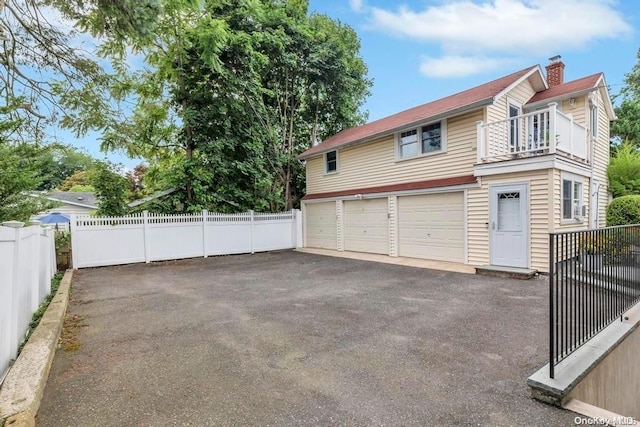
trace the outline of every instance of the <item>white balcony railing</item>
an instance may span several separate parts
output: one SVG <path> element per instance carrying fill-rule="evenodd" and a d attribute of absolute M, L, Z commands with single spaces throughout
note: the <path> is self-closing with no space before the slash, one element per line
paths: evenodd
<path fill-rule="evenodd" d="M 478 146 L 477 163 L 483 163 L 549 154 L 559 154 L 577 159 L 581 161 L 589 162 L 588 137 L 587 129 L 574 121 L 571 115 L 567 115 L 557 110 L 557 103 L 551 103 L 548 108 L 498 121 L 489 123 L 478 122 Z"/>

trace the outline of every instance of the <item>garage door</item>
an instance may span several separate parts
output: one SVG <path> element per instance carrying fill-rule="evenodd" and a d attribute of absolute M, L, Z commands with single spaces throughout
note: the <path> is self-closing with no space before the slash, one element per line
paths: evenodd
<path fill-rule="evenodd" d="M 351 251 L 384 254 L 388 254 L 389 250 L 388 207 L 388 198 L 381 198 L 379 199 L 370 199 L 347 201 L 344 202 L 344 250 Z"/>
<path fill-rule="evenodd" d="M 337 236 L 336 227 L 337 223 L 336 216 L 336 202 L 323 202 L 321 203 L 308 203 L 305 205 L 306 237 L 306 247 L 315 248 L 319 248 L 337 250 Z"/>
<path fill-rule="evenodd" d="M 405 257 L 410 257 L 457 262 L 464 262 L 464 198 L 462 192 L 398 197 L 399 255 Z"/>

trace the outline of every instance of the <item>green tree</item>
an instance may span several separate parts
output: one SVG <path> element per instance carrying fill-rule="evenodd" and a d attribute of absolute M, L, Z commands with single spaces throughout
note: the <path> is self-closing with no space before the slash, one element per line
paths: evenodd
<path fill-rule="evenodd" d="M 51 206 L 51 203 L 42 198 L 29 196 L 30 191 L 37 187 L 41 179 L 40 171 L 42 163 L 42 148 L 26 144 L 10 145 L 0 142 L 0 189 L 0 222 L 15 220 L 25 222 L 33 215 Z"/>
<path fill-rule="evenodd" d="M 611 135 L 612 147 L 614 152 L 623 143 L 627 143 L 631 144 L 637 148 L 640 148 L 640 49 L 637 54 L 638 61 L 624 79 L 624 86 L 619 95 L 621 98 L 620 106 L 615 107 L 615 112 L 618 119 L 611 124 Z"/>
<path fill-rule="evenodd" d="M 120 216 L 126 214 L 127 190 L 127 182 L 125 177 L 118 173 L 116 166 L 108 162 L 96 162 L 95 166 L 91 174 L 91 183 L 95 190 L 95 194 L 99 202 L 97 215 L 114 216 Z"/>
<path fill-rule="evenodd" d="M 41 171 L 42 181 L 36 190 L 50 190 L 61 186 L 66 179 L 70 177 L 76 172 L 89 170 L 92 167 L 94 160 L 90 155 L 84 153 L 73 147 L 56 144 L 52 144 L 45 147 L 44 153 L 45 161 Z"/>
<path fill-rule="evenodd" d="M 626 142 L 619 147 L 615 155 L 611 159 L 607 170 L 609 181 L 609 187 L 614 198 L 629 195 L 640 195 L 640 151 L 633 146 L 630 142 Z"/>
<path fill-rule="evenodd" d="M 112 116 L 118 113 L 111 102 L 108 90 L 112 81 L 95 57 L 83 49 L 75 48 L 71 42 L 80 30 L 100 37 L 106 42 L 127 40 L 133 37 L 147 37 L 150 24 L 155 21 L 160 9 L 156 0 L 0 0 L 0 36 L 3 40 L 0 50 L 0 119 L 12 125 L 3 128 L 3 136 L 5 140 L 35 143 L 42 143 L 48 139 L 46 129 L 55 123 L 71 128 L 80 134 L 91 128 L 100 129 L 106 126 Z M 55 22 L 58 14 L 67 22 Z"/>
<path fill-rule="evenodd" d="M 242 209 L 273 210 L 290 209 L 303 194 L 304 169 L 295 157 L 314 142 L 365 120 L 360 110 L 372 82 L 366 78 L 367 69 L 359 53 L 359 40 L 352 29 L 321 15 L 308 15 L 308 2 L 299 0 L 235 1 L 211 0 L 195 12 L 179 2 L 167 0 L 166 4 L 180 5 L 180 13 L 167 13 L 166 21 L 159 24 L 158 39 L 147 45 L 146 59 L 154 68 L 138 74 L 123 87 L 136 95 L 137 103 L 131 120 L 111 129 L 105 137 L 105 148 L 126 148 L 130 154 L 144 155 L 154 164 L 162 164 L 170 187 L 183 188 L 183 203 L 191 210 L 221 206 L 233 202 Z"/>
<path fill-rule="evenodd" d="M 66 178 L 58 187 L 57 190 L 62 191 L 70 191 L 72 187 L 81 186 L 87 186 L 91 185 L 91 178 L 90 173 L 91 169 L 89 170 L 80 170 L 76 171 L 71 175 Z"/>

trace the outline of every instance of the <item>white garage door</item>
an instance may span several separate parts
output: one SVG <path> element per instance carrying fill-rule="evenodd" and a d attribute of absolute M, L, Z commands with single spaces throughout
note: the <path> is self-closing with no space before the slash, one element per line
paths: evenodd
<path fill-rule="evenodd" d="M 306 247 L 315 248 L 319 248 L 337 250 L 337 235 L 336 228 L 337 224 L 336 213 L 336 202 L 323 202 L 321 203 L 309 203 L 305 204 Z"/>
<path fill-rule="evenodd" d="M 371 199 L 344 201 L 344 250 L 351 251 L 384 254 L 389 254 L 388 203 L 388 198 L 381 198 L 377 199 Z"/>
<path fill-rule="evenodd" d="M 410 257 L 457 262 L 464 262 L 464 197 L 461 192 L 398 197 L 399 255 L 405 257 Z"/>

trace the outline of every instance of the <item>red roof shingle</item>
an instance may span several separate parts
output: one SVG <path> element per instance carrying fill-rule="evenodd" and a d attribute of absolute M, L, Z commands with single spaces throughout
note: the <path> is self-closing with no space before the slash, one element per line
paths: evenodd
<path fill-rule="evenodd" d="M 415 107 L 363 125 L 347 129 L 326 139 L 321 143 L 308 149 L 298 157 L 302 159 L 351 143 L 363 141 L 392 132 L 400 127 L 424 120 L 452 111 L 468 107 L 483 101 L 491 102 L 494 97 L 538 66 L 536 65 L 481 85 L 447 97 Z"/>
<path fill-rule="evenodd" d="M 603 73 L 597 73 L 592 75 L 558 85 L 537 93 L 526 103 L 531 104 L 546 100 L 571 94 L 594 88 L 597 84 Z"/>

